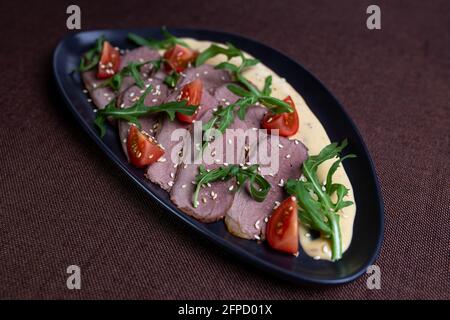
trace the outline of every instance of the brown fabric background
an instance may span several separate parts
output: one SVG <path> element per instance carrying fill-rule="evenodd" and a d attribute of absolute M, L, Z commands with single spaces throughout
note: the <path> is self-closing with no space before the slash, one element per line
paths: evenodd
<path fill-rule="evenodd" d="M 215 248 L 165 212 L 129 182 L 86 137 L 62 105 L 52 84 L 51 55 L 58 41 L 69 31 L 65 30 L 67 1 L 39 2 L 2 1 L 0 5 L 0 80 L 1 112 L 0 149 L 0 298 L 196 298 L 283 299 L 450 298 L 449 130 L 450 126 L 450 1 L 375 1 L 382 8 L 382 31 L 369 31 L 365 28 L 367 1 L 127 1 L 120 5 L 107 1 L 74 1 L 82 8 L 82 29 L 139 27 L 164 25 L 209 28 L 240 33 L 280 49 L 308 68 L 336 94 L 358 126 L 374 159 L 385 200 L 385 242 L 377 262 L 382 272 L 382 289 L 371 291 L 366 288 L 367 275 L 348 285 L 331 288 L 304 288 L 292 285 L 255 270 Z M 66 266 L 78 264 L 82 270 L 82 290 L 66 289 Z"/>

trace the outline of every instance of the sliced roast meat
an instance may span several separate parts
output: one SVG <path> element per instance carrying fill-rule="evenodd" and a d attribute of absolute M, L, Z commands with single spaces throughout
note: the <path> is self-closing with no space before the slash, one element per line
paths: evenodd
<path fill-rule="evenodd" d="M 115 98 L 116 94 L 112 89 L 108 87 L 104 87 L 100 88 L 98 86 L 105 80 L 101 79 L 97 79 L 96 76 L 97 70 L 91 70 L 89 71 L 83 72 L 81 76 L 86 88 L 88 91 L 93 103 L 97 108 L 102 109 Z"/>
<path fill-rule="evenodd" d="M 170 191 L 174 183 L 178 165 L 182 159 L 182 150 L 184 138 L 189 132 L 190 124 L 184 124 L 178 121 L 179 120 L 172 121 L 167 117 L 163 117 L 161 124 L 161 128 L 156 137 L 157 141 L 165 148 L 165 156 L 147 168 L 146 177 L 151 181 L 157 184 L 166 191 Z M 200 104 L 198 111 L 198 117 L 201 117 L 211 106 L 215 106 L 218 102 L 203 88 Z M 181 93 L 178 89 L 167 98 L 167 101 L 176 101 Z M 172 142 L 172 134 L 176 130 L 177 135 Z"/>
<path fill-rule="evenodd" d="M 152 89 L 145 98 L 144 103 L 147 106 L 153 106 L 161 104 L 167 99 L 168 93 L 168 87 L 160 80 L 152 78 L 148 78 L 144 83 L 147 85 L 152 85 Z M 123 108 L 129 108 L 137 101 L 144 92 L 145 89 L 142 89 L 135 85 L 131 87 L 121 94 L 118 100 L 119 106 Z M 139 121 L 143 130 L 150 135 L 155 136 L 160 128 L 161 117 L 157 115 L 151 115 L 149 116 L 140 118 Z M 119 134 L 122 146 L 124 151 L 127 156 L 127 138 L 130 125 L 127 121 L 121 120 L 118 123 Z"/>
<path fill-rule="evenodd" d="M 161 124 L 161 130 L 156 136 L 157 141 L 165 148 L 165 156 L 157 162 L 148 167 L 146 177 L 152 182 L 157 184 L 166 191 L 170 191 L 175 182 L 175 177 L 180 159 L 176 155 L 183 154 L 182 150 L 185 134 L 178 135 L 174 141 L 172 141 L 172 133 L 179 128 L 182 131 L 176 131 L 183 133 L 182 129 L 187 134 L 191 125 L 180 123 L 178 120 L 172 121 L 166 117 L 164 117 Z M 176 101 L 180 95 L 182 87 L 195 79 L 196 74 L 203 70 L 203 76 L 201 77 L 203 85 L 202 96 L 198 110 L 197 119 L 199 119 L 212 107 L 217 106 L 217 100 L 209 93 L 215 90 L 214 85 L 220 82 L 217 79 L 218 73 L 211 65 L 210 68 L 203 68 L 194 73 L 190 71 L 199 68 L 188 69 L 186 75 L 179 83 L 185 83 L 179 87 L 177 84 L 177 88 L 167 99 L 167 101 Z M 220 78 L 226 75 L 222 72 Z M 176 158 L 172 160 L 172 154 Z M 204 75 L 204 71 L 212 71 L 210 72 L 205 73 Z M 207 77 L 212 74 L 214 77 Z"/>
<path fill-rule="evenodd" d="M 271 213 L 277 202 L 281 202 L 287 196 L 284 191 L 283 187 L 288 178 L 298 178 L 300 175 L 300 167 L 307 157 L 307 149 L 302 143 L 296 140 L 292 140 L 282 137 L 263 134 L 260 131 L 257 140 L 257 145 L 250 145 L 249 158 L 249 163 L 260 163 L 261 167 L 261 173 L 270 184 L 271 188 L 266 198 L 263 202 L 256 202 L 249 195 L 248 190 L 242 189 L 236 194 L 232 205 L 226 214 L 225 219 L 226 226 L 230 233 L 239 237 L 247 239 L 260 239 L 264 237 L 266 219 Z M 265 110 L 257 110 L 258 106 L 249 110 L 246 118 L 258 121 L 258 119 L 254 118 L 255 114 L 261 115 L 265 113 Z M 269 154 L 273 161 L 267 161 L 268 159 L 263 159 L 265 154 Z M 275 161 L 279 161 L 277 166 Z"/>
<path fill-rule="evenodd" d="M 215 89 L 223 85 L 231 82 L 232 80 L 231 76 L 229 72 L 225 70 L 216 69 L 211 65 L 205 64 L 198 67 L 186 69 L 182 74 L 176 86 L 178 89 L 198 78 L 202 80 L 203 86 L 210 94 L 214 94 Z"/>
<path fill-rule="evenodd" d="M 113 99 L 116 97 L 116 93 L 112 89 L 107 87 L 103 88 L 99 87 L 102 82 L 106 80 L 102 79 L 97 79 L 96 76 L 97 71 L 95 69 L 89 71 L 83 72 L 81 76 L 87 90 L 94 104 L 97 108 L 102 109 Z M 128 52 L 121 57 L 121 64 L 120 69 L 122 69 L 131 62 L 141 62 L 155 60 L 160 57 L 158 51 L 147 47 L 139 47 Z M 134 84 L 134 79 L 130 76 L 124 77 L 124 78 L 118 93 L 120 93 L 124 91 Z M 144 65 L 141 69 L 141 74 L 144 79 L 148 77 L 151 72 L 151 65 Z"/>
<path fill-rule="evenodd" d="M 161 57 L 157 50 L 152 49 L 148 47 L 142 46 L 127 52 L 123 56 L 121 60 L 121 64 L 120 69 L 122 69 L 132 62 L 140 63 L 157 60 Z M 140 73 L 143 79 L 148 78 L 152 74 L 153 70 L 153 64 L 144 64 L 140 69 Z M 120 94 L 127 89 L 136 82 L 134 80 L 131 76 L 127 76 L 123 78 L 123 82 L 119 91 Z"/>
<path fill-rule="evenodd" d="M 245 153 L 244 144 L 238 142 L 239 133 L 230 136 L 231 131 L 225 134 L 211 142 L 202 153 L 200 143 L 194 140 L 194 134 L 191 134 L 191 142 L 190 144 L 192 152 L 197 157 L 191 157 L 185 152 L 185 164 L 179 167 L 175 183 L 171 191 L 171 200 L 179 209 L 191 216 L 203 222 L 214 222 L 223 218 L 225 214 L 232 204 L 235 193 L 232 186 L 235 184 L 234 178 L 227 181 L 217 181 L 201 188 L 198 199 L 198 207 L 193 207 L 193 195 L 196 187 L 193 183 L 199 171 L 200 162 L 203 164 L 206 170 L 211 170 L 228 163 L 243 162 L 245 157 Z M 229 129 L 238 129 L 245 130 L 248 126 L 242 121 L 237 118 Z M 208 121 L 212 115 L 212 110 L 210 109 L 198 120 L 204 122 Z M 229 159 L 235 157 L 235 161 Z M 188 158 L 191 162 L 187 163 Z"/>

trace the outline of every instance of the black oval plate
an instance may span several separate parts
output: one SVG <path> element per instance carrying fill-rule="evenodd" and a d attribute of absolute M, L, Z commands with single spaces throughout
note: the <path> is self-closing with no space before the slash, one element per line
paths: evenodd
<path fill-rule="evenodd" d="M 216 244 L 253 265 L 290 281 L 305 284 L 341 284 L 354 280 L 365 272 L 367 267 L 373 263 L 380 250 L 383 234 L 383 205 L 379 187 L 372 161 L 361 137 L 354 124 L 337 100 L 318 79 L 296 62 L 276 50 L 255 41 L 240 36 L 222 32 L 202 30 L 182 29 L 170 29 L 176 36 L 221 42 L 230 42 L 261 60 L 266 65 L 288 81 L 303 97 L 309 106 L 322 123 L 332 141 L 341 141 L 346 137 L 349 141 L 347 152 L 357 154 L 357 158 L 346 162 L 345 167 L 354 188 L 357 210 L 352 244 L 341 260 L 336 263 L 314 260 L 302 252 L 296 257 L 285 255 L 272 250 L 264 244 L 237 238 L 228 233 L 223 222 L 208 224 L 201 223 L 179 211 L 171 202 L 165 192 L 145 179 L 142 171 L 129 165 L 122 150 L 116 129 L 108 125 L 106 136 L 102 140 L 93 125 L 94 113 L 86 95 L 82 92 L 83 86 L 78 73 L 70 73 L 77 67 L 81 55 L 92 46 L 96 38 L 103 34 L 115 45 L 124 48 L 133 48 L 132 44 L 126 40 L 128 32 L 132 32 L 147 37 L 160 37 L 160 28 L 148 28 L 146 29 L 102 30 L 83 32 L 67 35 L 55 49 L 53 60 L 54 75 L 60 91 L 66 102 L 67 106 L 86 132 L 111 159 L 123 171 L 152 198 L 159 202 L 163 207 Z"/>

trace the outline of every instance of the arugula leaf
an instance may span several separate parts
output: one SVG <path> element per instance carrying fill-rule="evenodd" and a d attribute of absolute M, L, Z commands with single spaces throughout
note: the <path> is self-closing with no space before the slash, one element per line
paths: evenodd
<path fill-rule="evenodd" d="M 269 182 L 257 172 L 258 165 L 252 165 L 248 167 L 242 167 L 238 165 L 223 166 L 207 171 L 203 165 L 199 165 L 199 173 L 195 178 L 196 188 L 193 195 L 193 207 L 197 208 L 199 204 L 198 198 L 201 187 L 209 183 L 217 181 L 228 180 L 232 178 L 236 179 L 237 186 L 236 190 L 238 190 L 244 185 L 246 181 L 249 181 L 249 192 L 251 197 L 256 201 L 260 202 L 264 201 L 271 187 Z"/>
<path fill-rule="evenodd" d="M 78 69 L 78 71 L 83 72 L 88 71 L 96 67 L 100 59 L 103 43 L 105 39 L 103 35 L 96 40 L 95 46 L 88 51 L 82 56 Z"/>
<path fill-rule="evenodd" d="M 153 64 L 157 70 L 161 65 L 161 61 L 159 58 L 158 60 L 148 61 L 141 63 L 131 62 L 125 67 L 117 73 L 112 76 L 98 85 L 96 89 L 100 88 L 109 87 L 115 91 L 119 91 L 123 81 L 124 77 L 131 76 L 134 80 L 137 86 L 139 86 L 141 89 L 144 88 L 144 82 L 141 77 L 140 70 L 141 67 L 147 64 Z"/>
<path fill-rule="evenodd" d="M 263 91 L 258 90 L 251 82 L 242 75 L 245 70 L 259 63 L 259 59 L 247 58 L 243 52 L 228 42 L 226 47 L 219 46 L 214 44 L 204 51 L 200 53 L 196 60 L 196 66 L 203 64 L 209 59 L 220 54 L 224 54 L 228 60 L 234 57 L 240 57 L 242 63 L 238 66 L 226 61 L 215 66 L 216 69 L 221 69 L 229 71 L 233 75 L 234 79 L 240 86 L 233 84 L 226 86 L 230 91 L 241 98 L 233 104 L 226 107 L 227 108 L 220 107 L 218 111 L 214 113 L 213 118 L 204 126 L 205 130 L 215 127 L 223 133 L 233 122 L 236 114 L 243 121 L 247 111 L 250 106 L 258 102 L 274 113 L 292 112 L 293 111 L 289 104 L 279 99 L 270 96 L 271 92 L 272 76 L 268 76 L 265 80 Z"/>
<path fill-rule="evenodd" d="M 179 72 L 173 71 L 164 79 L 164 82 L 168 87 L 173 88 L 175 87 L 178 80 L 180 76 Z"/>
<path fill-rule="evenodd" d="M 97 111 L 96 115 L 95 124 L 100 130 L 101 137 L 103 137 L 105 133 L 105 119 L 108 118 L 119 119 L 127 121 L 134 124 L 139 128 L 141 127 L 138 118 L 151 114 L 163 112 L 166 112 L 172 122 L 175 118 L 175 113 L 177 112 L 188 115 L 192 115 L 195 111 L 197 107 L 195 106 L 187 105 L 187 101 L 175 101 L 153 106 L 144 106 L 145 97 L 146 97 L 152 89 L 152 86 L 149 86 L 135 104 L 128 108 L 120 108 L 116 106 L 115 98 L 105 108 Z"/>
<path fill-rule="evenodd" d="M 296 196 L 299 207 L 298 215 L 302 222 L 312 229 L 321 232 L 323 235 L 331 238 L 332 250 L 332 261 L 339 260 L 342 256 L 342 243 L 339 224 L 339 218 L 338 211 L 345 207 L 352 205 L 354 202 L 342 200 L 348 194 L 348 190 L 343 184 L 332 183 L 332 177 L 339 165 L 344 159 L 357 157 L 351 153 L 335 161 L 328 171 L 325 186 L 319 182 L 317 171 L 319 165 L 328 160 L 338 157 L 340 153 L 347 145 L 347 140 L 344 140 L 340 145 L 333 143 L 323 148 L 318 155 L 311 156 L 303 163 L 303 170 L 304 180 L 289 179 L 284 187 L 289 194 Z M 333 202 L 330 198 L 336 193 L 337 201 Z"/>
<path fill-rule="evenodd" d="M 271 75 L 267 77 L 266 77 L 264 86 L 262 92 L 263 95 L 266 96 L 270 96 L 272 89 L 271 91 L 272 81 L 272 77 Z"/>
<path fill-rule="evenodd" d="M 132 33 L 128 34 L 128 39 L 136 44 L 140 46 L 147 46 L 156 49 L 168 49 L 178 44 L 187 48 L 189 48 L 186 42 L 176 37 L 167 31 L 166 27 L 162 27 L 162 34 L 164 38 L 161 40 L 155 39 L 149 38 L 151 39 L 146 39 L 136 34 Z"/>
<path fill-rule="evenodd" d="M 215 44 L 213 44 L 208 48 L 201 53 L 200 53 L 196 59 L 195 64 L 196 67 L 203 64 L 208 60 L 213 57 L 218 56 L 216 55 L 222 54 L 226 56 L 228 60 L 234 57 L 240 56 L 242 54 L 240 50 L 235 47 L 230 43 L 226 43 L 227 47 L 223 47 Z"/>

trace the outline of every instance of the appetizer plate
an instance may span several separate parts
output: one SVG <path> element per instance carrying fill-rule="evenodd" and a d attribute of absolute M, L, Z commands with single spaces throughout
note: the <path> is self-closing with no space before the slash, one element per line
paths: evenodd
<path fill-rule="evenodd" d="M 276 50 L 265 45 L 238 35 L 214 31 L 176 28 L 168 30 L 179 37 L 187 37 L 224 43 L 229 41 L 239 48 L 248 52 L 288 81 L 302 96 L 323 125 L 332 141 L 341 141 L 347 137 L 349 144 L 345 152 L 357 154 L 357 158 L 345 162 L 345 167 L 354 189 L 357 210 L 351 247 L 344 254 L 342 260 L 335 263 L 327 261 L 316 261 L 301 251 L 298 257 L 283 254 L 271 249 L 264 243 L 240 239 L 231 235 L 227 230 L 223 221 L 211 224 L 204 224 L 188 216 L 176 208 L 169 199 L 168 194 L 144 178 L 143 170 L 137 169 L 129 164 L 122 150 L 117 131 L 113 126 L 108 125 L 105 137 L 101 139 L 97 130 L 94 126 L 94 114 L 92 106 L 83 92 L 83 85 L 78 72 L 71 72 L 78 66 L 81 55 L 90 48 L 98 37 L 102 34 L 115 45 L 125 49 L 134 47 L 127 39 L 127 34 L 131 32 L 146 37 L 160 37 L 160 28 L 140 29 L 102 30 L 82 32 L 68 35 L 59 43 L 54 52 L 53 63 L 53 71 L 59 89 L 68 107 L 83 129 L 118 167 L 151 198 L 160 203 L 167 211 L 176 216 L 196 231 L 205 236 L 208 240 L 254 266 L 292 282 L 304 284 L 317 284 L 334 285 L 349 282 L 362 275 L 377 257 L 382 243 L 383 231 L 383 204 L 379 186 L 372 161 L 363 140 L 356 127 L 339 102 L 318 79 L 298 63 Z"/>

